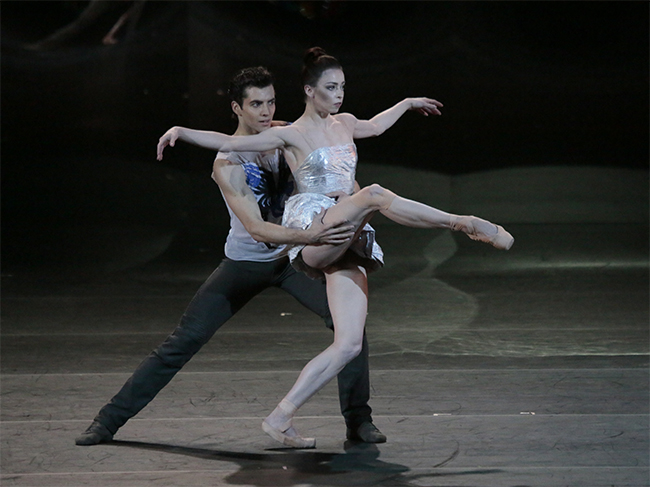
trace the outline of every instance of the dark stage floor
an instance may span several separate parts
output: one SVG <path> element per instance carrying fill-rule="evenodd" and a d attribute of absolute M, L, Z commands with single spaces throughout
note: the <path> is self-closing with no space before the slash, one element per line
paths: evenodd
<path fill-rule="evenodd" d="M 284 451 L 262 432 L 260 422 L 290 387 L 302 365 L 330 342 L 331 334 L 320 321 L 286 295 L 274 290 L 261 294 L 220 331 L 153 402 L 119 431 L 113 443 L 89 447 L 74 446 L 74 437 L 87 427 L 97 411 L 119 388 L 142 358 L 172 330 L 186 305 L 219 256 L 184 262 L 160 256 L 150 262 L 94 276 L 67 271 L 18 269 L 3 276 L 2 379 L 2 486 L 270 486 L 499 486 L 641 487 L 649 485 L 648 370 L 648 225 L 643 208 L 638 219 L 629 208 L 648 203 L 644 198 L 611 212 L 592 214 L 586 209 L 552 214 L 564 193 L 555 191 L 538 213 L 522 219 L 519 204 L 506 215 L 504 202 L 483 202 L 489 216 L 505 224 L 517 240 L 511 251 L 504 253 L 449 232 L 402 229 L 380 219 L 375 225 L 387 256 L 387 266 L 372 277 L 368 330 L 371 354 L 372 405 L 376 424 L 388 437 L 388 443 L 377 445 L 347 444 L 335 384 L 330 384 L 298 412 L 297 429 L 318 439 L 316 451 Z M 485 176 L 457 178 L 449 196 L 453 206 L 481 214 L 463 191 Z M 428 186 L 425 180 L 407 177 L 401 183 Z M 499 173 L 495 181 L 511 181 L 513 174 Z M 604 196 L 596 198 L 603 209 L 609 200 Z"/>

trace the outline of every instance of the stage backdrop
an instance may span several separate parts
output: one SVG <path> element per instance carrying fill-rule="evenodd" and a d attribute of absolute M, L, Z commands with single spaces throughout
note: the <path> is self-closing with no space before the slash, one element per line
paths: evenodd
<path fill-rule="evenodd" d="M 197 240 L 195 247 L 206 246 L 205 231 L 220 245 L 225 215 L 216 187 L 208 177 L 214 153 L 181 145 L 167 152 L 162 164 L 155 160 L 156 139 L 173 124 L 231 132 L 235 128 L 226 94 L 227 80 L 242 66 L 265 65 L 276 75 L 277 119 L 292 120 L 300 116 L 303 106 L 299 76 L 302 53 L 317 44 L 338 58 L 345 68 L 347 87 L 343 109 L 365 119 L 408 96 L 430 96 L 445 103 L 442 117 L 425 118 L 410 112 L 382 137 L 358 142 L 361 161 L 437 172 L 449 176 L 527 166 L 569 166 L 647 169 L 648 159 L 648 2 L 294 2 L 158 2 L 2 1 L 2 162 L 3 264 L 64 260 L 76 240 L 108 241 L 107 235 L 127 235 L 156 249 L 166 248 L 173 239 Z M 106 36 L 121 17 L 125 23 L 112 35 Z"/>

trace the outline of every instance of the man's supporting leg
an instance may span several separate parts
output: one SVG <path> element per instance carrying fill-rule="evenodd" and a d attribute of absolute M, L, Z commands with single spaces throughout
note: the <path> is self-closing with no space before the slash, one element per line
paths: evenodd
<path fill-rule="evenodd" d="M 88 445 L 110 440 L 117 430 L 147 405 L 170 381 L 175 375 L 214 334 L 224 323 L 253 297 L 267 287 L 272 276 L 272 263 L 235 262 L 225 259 L 200 288 L 188 306 L 177 328 L 162 344 L 143 360 L 121 389 L 99 412 L 86 432 L 76 439 L 77 445 Z"/>

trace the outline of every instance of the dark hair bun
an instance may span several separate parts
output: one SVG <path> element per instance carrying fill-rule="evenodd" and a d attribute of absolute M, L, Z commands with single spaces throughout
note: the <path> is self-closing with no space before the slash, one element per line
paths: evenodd
<path fill-rule="evenodd" d="M 304 59 L 304 64 L 309 65 L 313 64 L 322 56 L 327 55 L 326 51 L 319 47 L 312 47 L 305 52 Z"/>
<path fill-rule="evenodd" d="M 325 50 L 319 47 L 312 47 L 304 54 L 304 62 L 302 72 L 302 86 L 306 85 L 315 86 L 324 71 L 334 68 L 337 69 L 342 69 L 340 64 L 337 59 L 326 53 Z"/>

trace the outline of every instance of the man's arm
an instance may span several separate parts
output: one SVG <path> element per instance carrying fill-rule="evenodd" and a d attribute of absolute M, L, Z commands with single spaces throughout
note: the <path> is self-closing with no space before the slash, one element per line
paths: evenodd
<path fill-rule="evenodd" d="M 279 244 L 328 244 L 337 245 L 348 241 L 354 234 L 354 226 L 343 220 L 334 224 L 324 225 L 317 216 L 310 228 L 306 230 L 288 228 L 283 226 L 264 221 L 261 216 L 260 210 L 254 195 L 246 182 L 246 176 L 242 167 L 224 159 L 216 159 L 213 168 L 213 178 L 219 186 L 229 206 L 242 223 L 248 232 L 256 241 Z"/>
<path fill-rule="evenodd" d="M 378 136 L 394 125 L 401 116 L 409 110 L 415 110 L 425 116 L 430 114 L 441 115 L 439 108 L 443 107 L 442 103 L 429 98 L 408 98 L 398 103 L 392 107 L 376 115 L 371 120 L 359 120 L 351 114 L 344 113 L 337 116 L 345 123 L 352 126 L 353 132 L 353 138 L 358 139 Z"/>

